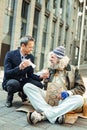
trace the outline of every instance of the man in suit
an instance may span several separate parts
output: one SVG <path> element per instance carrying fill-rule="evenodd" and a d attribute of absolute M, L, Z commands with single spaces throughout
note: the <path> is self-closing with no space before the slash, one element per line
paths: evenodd
<path fill-rule="evenodd" d="M 18 94 L 22 99 L 22 101 L 26 101 L 26 96 L 23 92 L 23 89 L 22 88 L 25 83 L 30 82 L 36 85 L 37 85 L 42 88 L 43 87 L 41 83 L 42 82 L 38 82 L 41 80 L 41 77 L 33 74 L 34 68 L 34 57 L 31 53 L 33 49 L 34 45 L 34 39 L 30 36 L 25 36 L 20 39 L 20 48 L 12 51 L 7 52 L 6 57 L 5 55 L 4 66 L 4 76 L 2 86 L 4 90 L 8 92 L 6 103 L 7 108 L 12 106 L 12 102 L 14 94 L 14 93 L 19 92 Z"/>

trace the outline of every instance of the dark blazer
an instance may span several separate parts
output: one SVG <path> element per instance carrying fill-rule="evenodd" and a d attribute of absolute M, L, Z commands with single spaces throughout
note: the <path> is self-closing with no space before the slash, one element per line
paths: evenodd
<path fill-rule="evenodd" d="M 2 86 L 4 89 L 4 86 L 9 79 L 15 79 L 19 81 L 25 81 L 26 77 L 26 74 L 28 79 L 30 77 L 37 80 L 39 80 L 39 76 L 34 75 L 33 72 L 34 71 L 32 67 L 33 66 L 30 66 L 24 69 L 25 70 L 21 70 L 19 69 L 19 65 L 21 62 L 21 58 L 20 49 L 18 49 L 16 50 L 7 52 L 6 57 L 5 55 L 4 66 L 4 76 Z M 34 56 L 31 54 L 30 54 L 26 56 L 26 59 L 30 59 L 34 64 Z"/>

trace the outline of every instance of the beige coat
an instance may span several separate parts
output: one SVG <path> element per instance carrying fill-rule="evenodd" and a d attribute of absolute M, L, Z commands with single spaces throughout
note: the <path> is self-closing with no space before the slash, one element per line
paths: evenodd
<path fill-rule="evenodd" d="M 64 72 L 65 80 L 66 84 L 65 82 L 67 90 L 71 91 L 73 94 L 74 95 L 78 94 L 79 95 L 83 95 L 85 91 L 85 88 L 84 83 L 78 69 L 74 66 L 68 64 L 66 68 L 63 70 L 62 71 L 49 69 L 50 74 L 50 78 L 44 83 L 46 83 L 45 86 L 45 90 L 47 86 L 48 81 L 49 82 L 52 82 L 54 78 L 56 73 L 58 72 L 59 73 Z"/>

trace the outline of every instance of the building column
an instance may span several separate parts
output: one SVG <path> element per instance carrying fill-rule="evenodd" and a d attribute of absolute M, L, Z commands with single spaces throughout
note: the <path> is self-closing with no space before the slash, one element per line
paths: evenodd
<path fill-rule="evenodd" d="M 18 42 L 20 38 L 21 28 L 21 12 L 22 4 L 22 0 L 15 0 L 15 5 L 14 9 L 13 22 L 12 32 L 11 43 L 11 48 L 10 49 L 12 50 L 18 47 Z"/>
<path fill-rule="evenodd" d="M 87 24 L 86 25 L 84 25 L 85 34 L 83 35 L 84 37 L 84 43 L 83 54 L 82 53 L 83 57 L 83 63 L 85 59 L 85 53 L 86 49 L 84 48 L 86 48 L 87 40 L 86 41 L 87 37 Z M 87 19 L 86 17 L 85 19 L 86 23 L 87 23 Z M 85 16 L 87 17 L 87 15 Z M 86 62 L 87 64 L 87 61 Z"/>
<path fill-rule="evenodd" d="M 45 60 L 44 67 L 48 66 L 47 65 L 47 57 L 50 50 L 51 42 L 51 38 L 52 28 L 53 14 L 53 0 L 50 0 L 49 8 L 50 14 L 49 18 L 48 19 L 47 32 L 46 40 L 46 44 L 44 56 L 44 62 Z"/>
<path fill-rule="evenodd" d="M 28 12 L 27 21 L 26 31 L 26 35 L 31 35 L 32 37 L 33 26 L 33 22 L 35 9 L 35 0 L 31 0 L 30 4 L 28 8 Z"/>
<path fill-rule="evenodd" d="M 64 23 L 63 24 L 63 28 L 62 26 L 61 30 L 62 28 L 61 33 L 60 45 L 64 45 L 65 39 L 65 35 L 66 31 L 65 33 L 66 25 L 66 12 L 67 4 L 67 0 L 63 1 L 65 0 L 63 0 L 62 7 L 63 5 L 62 12 L 62 19 Z"/>
<path fill-rule="evenodd" d="M 74 11 L 73 20 L 73 35 L 72 39 L 73 37 L 72 41 L 73 39 L 72 44 L 71 56 L 72 64 L 76 64 L 75 58 L 76 46 L 76 39 L 75 38 L 77 34 L 76 35 L 77 29 L 76 31 L 77 27 L 77 24 L 76 26 L 77 22 L 78 10 L 78 1 L 75 1 L 73 4 Z"/>
<path fill-rule="evenodd" d="M 43 31 L 44 25 L 44 19 L 45 15 L 44 17 L 45 11 L 45 1 L 42 0 L 41 2 L 43 2 L 41 4 L 43 5 L 40 12 L 39 17 L 38 26 L 37 37 L 36 42 L 36 46 L 35 59 L 36 66 L 36 70 L 37 72 L 40 68 L 40 60 L 41 56 L 42 42 Z"/>
<path fill-rule="evenodd" d="M 58 39 L 59 35 L 60 23 L 60 0 L 57 2 L 56 14 L 57 20 L 55 26 L 54 41 L 53 49 L 54 47 L 55 49 L 58 45 Z"/>
<path fill-rule="evenodd" d="M 1 49 L 2 43 L 3 33 L 4 21 L 5 12 L 6 4 L 6 0 L 0 0 L 0 59 L 1 57 Z"/>
<path fill-rule="evenodd" d="M 70 46 L 73 41 L 72 39 L 73 35 L 72 32 L 73 34 L 73 12 L 74 8 L 73 7 L 74 1 L 70 1 L 68 0 L 69 5 L 67 6 L 69 6 L 68 19 L 69 28 L 67 32 L 66 45 L 66 52 L 69 57 L 70 57 Z"/>

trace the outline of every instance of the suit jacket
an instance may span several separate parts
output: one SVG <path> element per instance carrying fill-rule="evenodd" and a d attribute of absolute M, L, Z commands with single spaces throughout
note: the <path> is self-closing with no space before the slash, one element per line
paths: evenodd
<path fill-rule="evenodd" d="M 32 67 L 33 66 L 30 66 L 24 69 L 25 70 L 21 70 L 19 69 L 19 65 L 21 62 L 21 58 L 20 49 L 18 49 L 16 50 L 7 52 L 6 57 L 5 55 L 4 66 L 4 76 L 2 86 L 3 88 L 4 86 L 9 79 L 15 79 L 19 81 L 25 81 L 26 77 L 27 74 L 27 79 L 30 77 L 34 79 L 39 80 L 39 76 L 34 75 L 33 72 L 34 71 Z M 34 64 L 34 56 L 32 54 L 28 54 L 26 57 L 26 59 L 30 59 Z"/>

